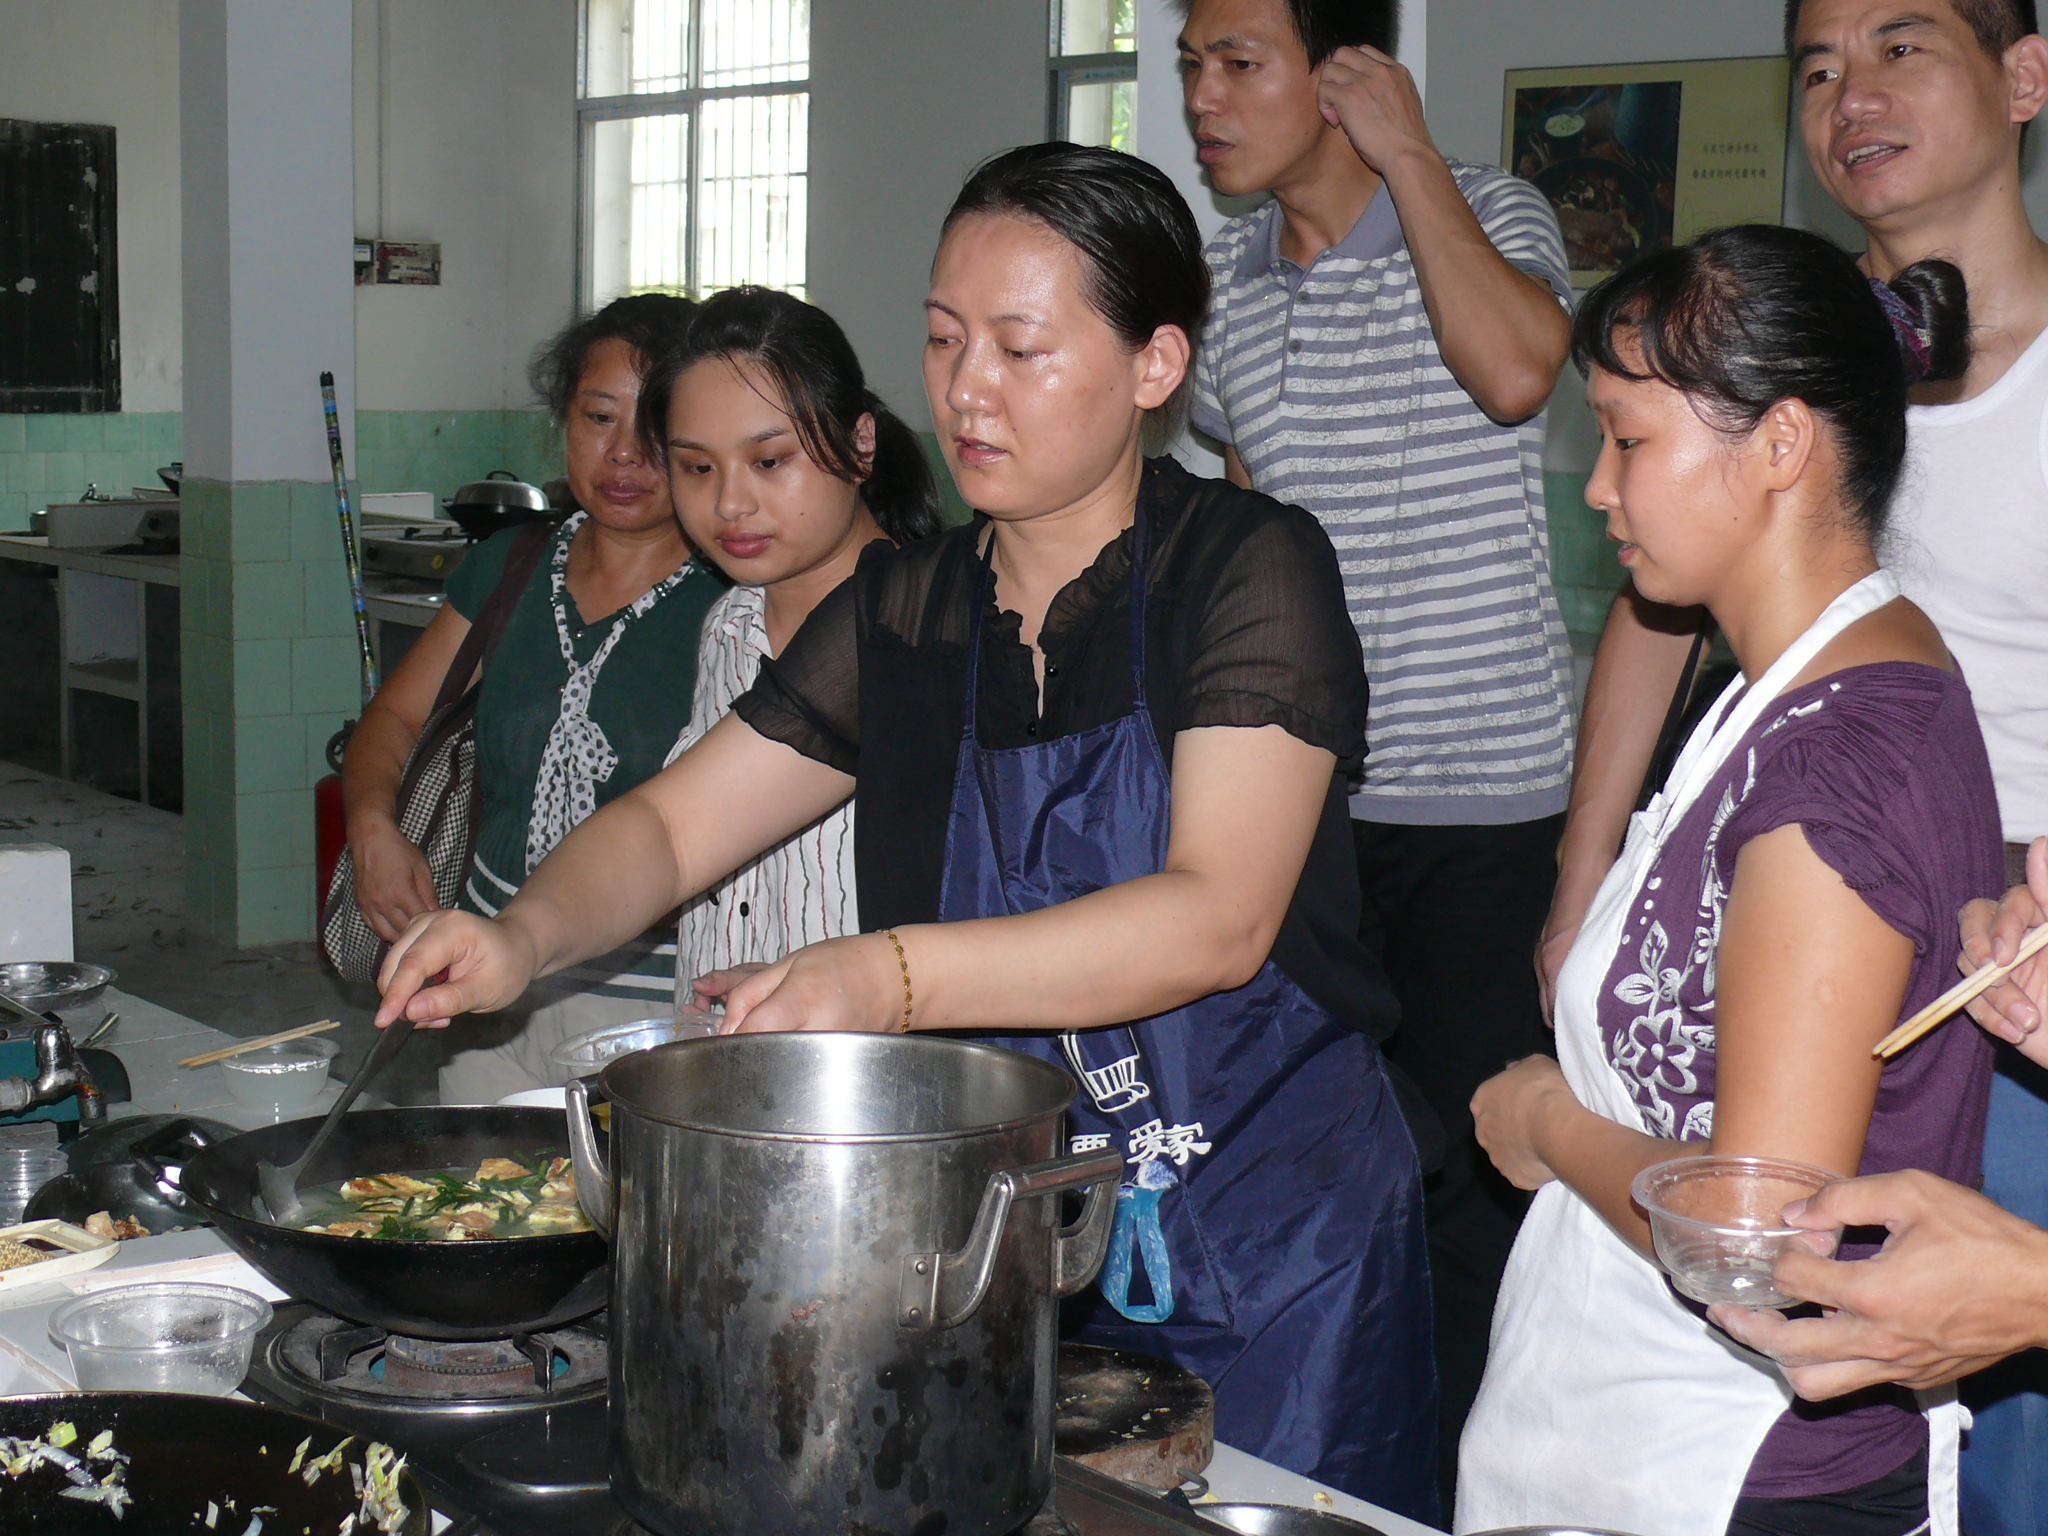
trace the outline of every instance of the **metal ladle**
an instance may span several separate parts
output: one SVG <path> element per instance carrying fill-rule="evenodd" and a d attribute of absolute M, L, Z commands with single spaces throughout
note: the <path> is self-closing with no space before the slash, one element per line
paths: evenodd
<path fill-rule="evenodd" d="M 269 1220 L 280 1225 L 297 1225 L 306 1208 L 297 1195 L 297 1186 L 311 1160 L 320 1152 L 366 1085 L 384 1069 L 413 1032 L 416 1022 L 403 1014 L 386 1027 L 314 1134 L 305 1151 L 292 1163 L 282 1169 L 264 1159 L 257 1163 L 258 1198 Z"/>

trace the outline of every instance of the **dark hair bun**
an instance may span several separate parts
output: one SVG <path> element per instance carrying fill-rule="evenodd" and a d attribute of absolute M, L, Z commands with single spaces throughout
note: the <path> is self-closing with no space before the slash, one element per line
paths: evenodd
<path fill-rule="evenodd" d="M 1897 273 L 1887 285 L 1911 310 L 1918 323 L 1913 327 L 1926 354 L 1926 368 L 1912 381 L 1944 382 L 1961 378 L 1968 370 L 1971 355 L 1967 286 L 1961 270 L 1953 263 L 1936 258 L 1919 261 Z"/>

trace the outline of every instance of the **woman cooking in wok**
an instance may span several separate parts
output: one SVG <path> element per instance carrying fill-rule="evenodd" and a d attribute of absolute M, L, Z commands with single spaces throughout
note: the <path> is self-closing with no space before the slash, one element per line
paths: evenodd
<path fill-rule="evenodd" d="M 860 935 L 811 945 L 729 986 L 727 1027 L 742 1030 L 949 1030 L 979 1033 L 1073 1068 L 1086 1087 L 1070 1119 L 1074 1150 L 1114 1145 L 1129 1159 L 1111 1250 L 1082 1338 L 1175 1359 L 1215 1386 L 1220 1439 L 1398 1511 L 1433 1514 L 1435 1404 L 1417 1158 L 1373 1041 L 1392 1023 L 1386 984 L 1355 942 L 1357 886 L 1345 812 L 1345 771 L 1361 757 L 1367 692 L 1333 548 L 1307 514 L 1141 454 L 1146 427 L 1179 400 L 1206 304 L 1207 278 L 1191 213 L 1158 170 L 1116 152 L 1049 143 L 1009 152 L 974 173 L 947 218 L 932 273 L 924 377 L 950 468 L 978 514 L 970 525 L 899 549 L 876 543 L 701 744 L 567 837 L 495 920 L 444 912 L 417 921 L 386 963 L 381 1023 L 405 1013 L 427 1022 L 498 1006 L 541 976 L 609 946 L 855 795 Z"/>

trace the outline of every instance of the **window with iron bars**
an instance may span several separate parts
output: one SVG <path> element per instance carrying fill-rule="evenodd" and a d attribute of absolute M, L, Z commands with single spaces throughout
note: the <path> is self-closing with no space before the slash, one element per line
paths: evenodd
<path fill-rule="evenodd" d="M 1050 0 L 1050 45 L 1049 138 L 1133 151 L 1136 113 L 1137 69 L 1135 0 Z"/>
<path fill-rule="evenodd" d="M 579 68 L 580 185 L 579 301 L 588 310 L 624 294 L 656 290 L 701 294 L 747 282 L 805 294 L 810 24 L 809 0 L 583 0 Z"/>

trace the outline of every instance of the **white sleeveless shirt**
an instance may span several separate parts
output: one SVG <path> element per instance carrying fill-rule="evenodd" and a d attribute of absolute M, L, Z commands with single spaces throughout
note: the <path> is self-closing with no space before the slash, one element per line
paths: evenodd
<path fill-rule="evenodd" d="M 2019 844 L 2048 832 L 2048 332 L 2043 332 L 1988 391 L 1958 404 L 1909 408 L 1909 459 L 1893 507 L 1887 560 L 1905 592 L 1936 623 L 1972 692 L 1998 794 L 2005 839 Z"/>

